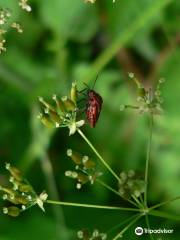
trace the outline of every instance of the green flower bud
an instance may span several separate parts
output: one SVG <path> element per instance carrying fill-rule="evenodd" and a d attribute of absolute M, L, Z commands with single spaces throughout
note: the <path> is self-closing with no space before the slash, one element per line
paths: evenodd
<path fill-rule="evenodd" d="M 8 169 L 8 170 L 14 178 L 14 179 L 18 181 L 22 181 L 23 179 L 23 177 L 19 169 L 18 169 L 14 167 L 10 166 Z"/>
<path fill-rule="evenodd" d="M 75 103 L 70 99 L 66 96 L 62 97 L 61 99 L 64 105 L 66 110 L 69 111 L 74 111 L 75 109 Z"/>
<path fill-rule="evenodd" d="M 74 103 L 76 106 L 76 102 L 78 97 L 77 86 L 76 82 L 73 82 L 72 84 L 71 91 L 70 96 L 71 94 L 71 99 Z"/>
<path fill-rule="evenodd" d="M 134 190 L 133 195 L 138 198 L 141 194 L 140 191 L 136 190 Z"/>
<path fill-rule="evenodd" d="M 138 96 L 142 98 L 144 98 L 146 96 L 146 92 L 145 88 L 141 86 L 141 87 L 138 88 Z"/>
<path fill-rule="evenodd" d="M 10 195 L 15 195 L 16 193 L 16 191 L 15 191 L 10 188 L 2 187 L 1 190 L 2 191 L 5 193 L 6 193 Z"/>
<path fill-rule="evenodd" d="M 126 172 L 122 172 L 121 171 L 120 176 L 123 182 L 124 180 L 124 183 L 127 179 L 127 175 Z"/>
<path fill-rule="evenodd" d="M 133 177 L 135 176 L 135 171 L 133 170 L 129 170 L 128 173 L 128 177 L 132 178 Z"/>
<path fill-rule="evenodd" d="M 66 171 L 65 174 L 65 176 L 75 179 L 78 177 L 78 173 L 74 171 Z"/>
<path fill-rule="evenodd" d="M 119 191 L 120 195 L 124 195 L 125 193 L 125 191 L 123 187 L 119 188 Z"/>
<path fill-rule="evenodd" d="M 79 231 L 77 232 L 77 236 L 79 239 L 83 239 L 84 237 L 83 231 Z"/>
<path fill-rule="evenodd" d="M 21 184 L 21 182 L 18 186 L 19 191 L 22 192 L 28 193 L 29 192 L 33 191 L 33 190 L 32 186 L 31 186 L 27 184 Z"/>
<path fill-rule="evenodd" d="M 81 183 L 77 183 L 76 186 L 77 189 L 81 189 L 82 185 Z"/>
<path fill-rule="evenodd" d="M 95 162 L 92 160 L 88 158 L 90 157 L 86 156 L 83 156 L 82 161 L 83 164 L 86 169 L 91 169 L 95 168 Z"/>
<path fill-rule="evenodd" d="M 42 123 L 47 127 L 50 128 L 54 128 L 55 126 L 55 125 L 51 120 L 47 114 L 45 115 L 41 114 L 40 113 L 38 117 Z"/>
<path fill-rule="evenodd" d="M 19 204 L 18 200 L 15 198 L 15 195 L 5 194 L 3 194 L 2 199 L 10 202 L 14 204 Z"/>
<path fill-rule="evenodd" d="M 58 113 L 64 113 L 65 111 L 65 107 L 63 103 L 60 99 L 58 99 L 56 95 L 53 95 L 52 99 L 53 97 L 53 99 L 56 103 Z"/>
<path fill-rule="evenodd" d="M 73 151 L 74 150 L 68 149 L 67 152 L 67 156 L 68 156 L 76 163 L 74 164 L 80 165 L 82 161 L 82 155 L 78 153 Z"/>
<path fill-rule="evenodd" d="M 77 178 L 80 183 L 84 184 L 88 182 L 89 180 L 88 176 L 80 172 L 79 171 L 78 176 Z"/>
<path fill-rule="evenodd" d="M 45 101 L 44 100 L 42 97 L 39 97 L 39 101 L 42 103 L 44 107 L 50 110 L 55 112 L 56 111 L 54 107 Z"/>
<path fill-rule="evenodd" d="M 3 209 L 3 213 L 13 217 L 15 217 L 19 216 L 20 212 L 20 209 L 16 207 L 12 206 L 10 207 L 4 207 Z"/>
<path fill-rule="evenodd" d="M 61 120 L 59 116 L 56 112 L 50 110 L 49 113 L 50 119 L 55 123 L 59 123 L 59 125 Z"/>
<path fill-rule="evenodd" d="M 15 196 L 16 201 L 20 204 L 26 205 L 29 201 L 27 197 L 25 196 L 19 195 L 19 194 Z"/>

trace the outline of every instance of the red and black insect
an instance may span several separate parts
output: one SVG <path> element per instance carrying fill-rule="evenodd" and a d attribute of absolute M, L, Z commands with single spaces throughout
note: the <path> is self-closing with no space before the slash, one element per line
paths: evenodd
<path fill-rule="evenodd" d="M 93 90 L 92 89 L 88 89 L 87 91 L 87 95 L 86 112 L 86 117 L 89 124 L 92 128 L 94 128 L 97 122 L 101 111 L 103 100 L 101 96 Z"/>
<path fill-rule="evenodd" d="M 85 97 L 86 104 L 85 111 L 87 121 L 92 128 L 94 128 L 99 118 L 100 113 L 102 108 L 103 99 L 102 98 L 98 93 L 93 90 L 98 77 L 98 75 L 93 85 L 92 89 L 90 89 L 88 85 L 84 83 L 86 86 L 86 88 L 80 92 L 84 92 L 82 91 L 86 90 L 86 93 L 84 93 Z"/>

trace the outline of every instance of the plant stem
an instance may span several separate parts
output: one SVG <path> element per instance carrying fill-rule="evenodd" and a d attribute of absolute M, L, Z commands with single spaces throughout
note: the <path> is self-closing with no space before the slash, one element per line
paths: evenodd
<path fill-rule="evenodd" d="M 148 179 L 148 175 L 149 165 L 151 154 L 152 136 L 153 126 L 153 116 L 154 115 L 150 114 L 149 125 L 149 137 L 147 151 L 146 159 L 145 174 L 145 186 L 144 199 L 144 203 L 147 208 L 147 193 Z"/>
<path fill-rule="evenodd" d="M 108 229 L 107 234 L 111 233 L 112 232 L 120 227 L 128 222 L 130 222 L 130 221 L 140 215 L 138 214 L 140 213 L 136 214 L 128 218 L 123 221 L 120 221 L 122 222 L 113 227 L 109 230 Z"/>
<path fill-rule="evenodd" d="M 80 135 L 86 142 L 90 147 L 99 159 L 101 162 L 109 171 L 118 181 L 120 180 L 118 176 L 106 162 L 95 148 L 92 144 L 87 138 L 84 134 L 80 129 L 77 129 L 77 130 Z"/>
<path fill-rule="evenodd" d="M 125 233 L 137 220 L 138 222 L 138 218 L 139 219 L 144 215 L 142 214 L 139 215 L 133 220 L 120 232 L 111 240 L 117 240 L 118 238 L 122 238 L 123 233 Z"/>
<path fill-rule="evenodd" d="M 153 206 L 149 208 L 150 210 L 153 209 L 157 208 L 172 202 L 178 200 L 180 200 L 180 196 L 177 196 L 177 197 L 169 199 L 169 200 L 162 202 Z"/>
<path fill-rule="evenodd" d="M 135 212 L 139 212 L 139 209 L 131 208 L 116 207 L 110 206 L 97 205 L 89 204 L 74 203 L 70 202 L 55 201 L 53 200 L 46 200 L 45 203 L 53 204 L 58 205 L 70 206 L 75 207 L 83 207 L 87 208 L 102 209 L 116 210 L 129 211 Z"/>
<path fill-rule="evenodd" d="M 97 182 L 109 190 L 115 193 L 115 194 L 119 196 L 125 200 L 129 202 L 135 206 L 138 207 L 138 205 L 132 201 L 123 197 L 119 192 L 112 188 L 104 182 L 102 180 L 98 179 L 96 179 L 96 183 Z"/>
<path fill-rule="evenodd" d="M 147 226 L 148 229 L 152 229 L 150 227 L 149 218 L 147 214 L 146 213 L 145 218 Z M 154 240 L 154 238 L 152 234 L 150 234 L 150 239 L 153 240 Z"/>
<path fill-rule="evenodd" d="M 144 207 L 144 204 L 143 199 L 141 194 L 140 197 L 140 201 Z"/>
<path fill-rule="evenodd" d="M 132 196 L 132 197 L 138 205 L 139 208 L 143 209 L 144 208 L 143 203 L 141 203 L 138 199 L 138 198 L 133 195 Z"/>
<path fill-rule="evenodd" d="M 168 219 L 178 221 L 180 221 L 180 216 L 173 215 L 171 214 L 156 210 L 149 210 L 148 214 L 150 215 L 159 217 Z"/>

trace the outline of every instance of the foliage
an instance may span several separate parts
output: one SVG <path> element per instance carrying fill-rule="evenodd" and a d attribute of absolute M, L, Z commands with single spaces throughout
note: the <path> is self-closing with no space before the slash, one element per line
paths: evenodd
<path fill-rule="evenodd" d="M 52 95 L 62 96 L 66 94 L 72 83 L 76 80 L 78 89 L 83 89 L 83 81 L 91 85 L 98 73 L 100 75 L 94 89 L 103 97 L 103 109 L 99 120 L 95 129 L 85 128 L 86 135 L 94 144 L 118 175 L 123 171 L 128 172 L 130 168 L 140 173 L 144 170 L 145 164 L 148 130 L 148 123 L 146 118 L 132 111 L 119 112 L 120 104 L 132 104 L 136 90 L 133 81 L 129 79 L 127 72 L 133 72 L 140 79 L 147 89 L 155 85 L 157 80 L 163 77 L 166 81 L 163 87 L 164 104 L 163 102 L 164 115 L 155 117 L 152 153 L 149 168 L 148 202 L 150 206 L 163 201 L 180 195 L 179 188 L 179 110 L 178 106 L 179 96 L 179 65 L 180 61 L 178 24 L 180 4 L 178 0 L 129 0 L 123 1 L 117 0 L 113 5 L 111 0 L 98 1 L 94 4 L 88 4 L 81 0 L 76 1 L 64 0 L 34 0 L 28 1 L 32 9 L 30 13 L 23 11 L 18 5 L 18 1 L 0 1 L 0 7 L 10 9 L 12 13 L 10 21 L 22 24 L 23 34 L 16 34 L 13 28 L 7 28 L 6 37 L 6 45 L 7 51 L 0 54 L 0 105 L 1 109 L 0 148 L 1 163 L 9 162 L 21 169 L 38 193 L 46 189 L 50 199 L 55 199 L 67 202 L 78 202 L 84 204 L 88 203 L 129 208 L 129 204 L 98 184 L 86 184 L 79 190 L 75 189 L 71 180 L 65 177 L 64 173 L 73 166 L 65 152 L 69 147 L 81 152 L 94 160 L 93 154 L 76 133 L 69 137 L 69 129 L 46 129 L 36 117 L 40 110 L 37 101 L 37 96 L 42 96 L 49 103 Z M 128 219 L 133 221 L 132 215 L 127 212 L 109 210 L 65 207 L 47 205 L 45 215 L 37 208 L 26 211 L 15 220 L 3 214 L 0 216 L 1 222 L 1 238 L 9 240 L 34 239 L 74 239 L 79 229 L 89 228 L 88 237 L 92 236 L 95 228 L 99 228 L 99 234 L 109 231 L 117 224 L 117 228 L 109 232 L 107 236 L 113 237 L 129 223 L 122 223 Z M 171 220 L 149 216 L 151 228 L 163 227 L 175 229 L 172 239 L 178 239 L 178 222 Z M 116 189 L 120 186 L 114 183 L 112 174 L 98 166 L 103 175 L 99 179 Z M 163 206 L 163 211 L 176 215 L 180 210 L 179 200 Z M 134 232 L 135 225 L 125 233 L 125 239 L 131 237 Z M 146 228 L 146 222 L 139 220 L 138 224 Z M 5 178 L 0 176 L 1 185 L 5 182 Z M 167 240 L 172 236 L 161 235 Z"/>

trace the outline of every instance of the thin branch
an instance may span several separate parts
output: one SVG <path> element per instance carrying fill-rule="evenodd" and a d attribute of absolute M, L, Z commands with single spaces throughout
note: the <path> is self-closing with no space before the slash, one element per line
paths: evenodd
<path fill-rule="evenodd" d="M 149 218 L 147 214 L 146 213 L 145 218 L 147 226 L 148 229 L 152 229 L 150 227 Z M 154 240 L 154 238 L 152 234 L 150 234 L 150 239 L 153 240 Z"/>
<path fill-rule="evenodd" d="M 118 238 L 122 238 L 123 234 L 136 222 L 144 215 L 142 214 L 139 215 L 133 220 L 120 232 L 111 240 L 117 240 Z"/>
<path fill-rule="evenodd" d="M 112 188 L 104 182 L 102 180 L 98 179 L 96 179 L 96 183 L 97 182 L 112 192 L 113 192 L 120 197 L 124 199 L 124 200 L 129 202 L 135 206 L 138 207 L 138 205 L 132 201 L 123 197 L 119 192 Z"/>
<path fill-rule="evenodd" d="M 149 137 L 147 151 L 146 161 L 145 172 L 145 186 L 144 199 L 144 203 L 147 208 L 147 195 L 148 179 L 148 175 L 149 165 L 151 154 L 152 137 L 153 125 L 153 116 L 151 113 L 149 121 Z"/>
<path fill-rule="evenodd" d="M 150 215 L 154 216 L 168 219 L 178 221 L 180 221 L 180 216 L 173 215 L 171 214 L 156 210 L 151 210 L 147 213 Z"/>
<path fill-rule="evenodd" d="M 107 163 L 102 157 L 99 153 L 95 148 L 92 143 L 91 143 L 80 129 L 77 130 L 80 135 L 86 142 L 90 147 L 99 159 L 101 162 L 109 171 L 118 181 L 120 180 L 118 176 Z"/>
<path fill-rule="evenodd" d="M 177 196 L 177 197 L 169 199 L 169 200 L 162 202 L 153 206 L 149 208 L 150 210 L 153 209 L 157 208 L 170 203 L 177 200 L 180 200 L 180 196 Z"/>
<path fill-rule="evenodd" d="M 131 208 L 116 207 L 110 206 L 97 205 L 89 204 L 83 204 L 79 203 L 67 202 L 58 201 L 50 200 L 46 200 L 45 203 L 59 205 L 67 206 L 76 207 L 82 207 L 89 208 L 100 209 L 115 210 L 130 211 L 134 212 L 138 212 L 140 211 L 139 209 Z"/>

